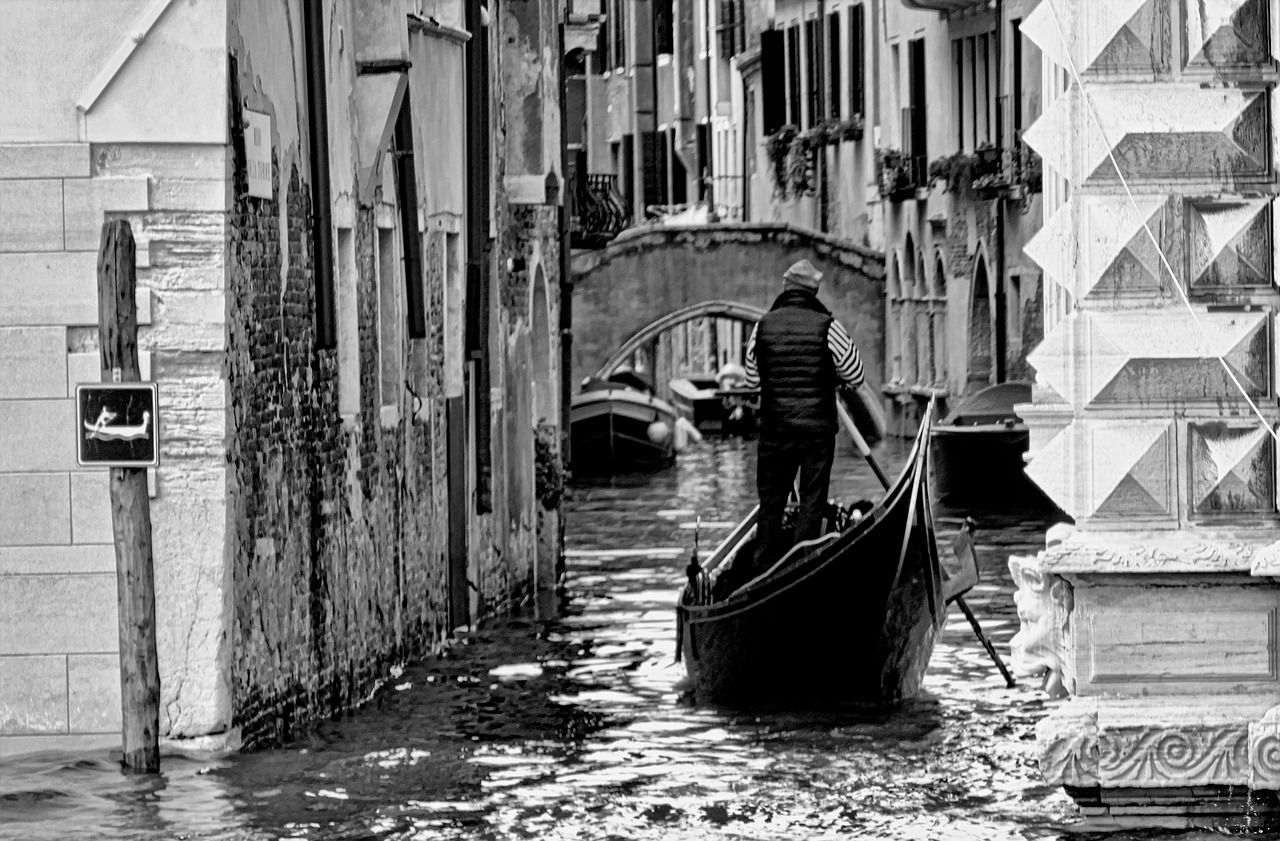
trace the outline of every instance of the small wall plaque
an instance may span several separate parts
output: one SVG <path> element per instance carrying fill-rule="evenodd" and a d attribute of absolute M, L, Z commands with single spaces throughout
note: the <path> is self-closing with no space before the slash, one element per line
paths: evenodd
<path fill-rule="evenodd" d="M 248 191 L 249 196 L 267 199 L 273 199 L 271 120 L 270 115 L 247 110 L 244 112 L 245 142 Z"/>

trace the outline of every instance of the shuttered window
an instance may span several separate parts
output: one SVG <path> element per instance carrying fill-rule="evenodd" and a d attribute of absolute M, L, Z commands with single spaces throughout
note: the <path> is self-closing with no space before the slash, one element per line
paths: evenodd
<path fill-rule="evenodd" d="M 765 135 L 771 135 L 787 122 L 788 117 L 786 53 L 783 30 L 769 29 L 761 32 L 761 102 L 762 130 Z"/>
<path fill-rule="evenodd" d="M 838 12 L 832 12 L 828 18 L 828 58 L 827 65 L 829 69 L 828 97 L 828 116 L 833 119 L 839 119 L 842 113 L 841 58 L 841 35 Z"/>
<path fill-rule="evenodd" d="M 793 125 L 799 126 L 801 122 L 801 90 L 800 67 L 800 38 L 798 25 L 793 25 L 787 29 L 787 73 L 788 95 L 788 122 Z"/>
<path fill-rule="evenodd" d="M 849 37 L 848 50 L 850 63 L 849 84 L 852 114 L 865 114 L 864 90 L 864 5 L 858 4 L 849 8 Z"/>

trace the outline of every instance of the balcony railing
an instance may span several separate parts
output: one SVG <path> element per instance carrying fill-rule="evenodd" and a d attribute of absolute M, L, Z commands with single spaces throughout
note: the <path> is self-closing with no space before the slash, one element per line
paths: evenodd
<path fill-rule="evenodd" d="M 570 230 L 572 246 L 582 248 L 601 248 L 630 224 L 630 217 L 625 204 L 617 189 L 617 176 L 610 174 L 590 174 L 578 178 L 571 194 L 571 217 Z"/>

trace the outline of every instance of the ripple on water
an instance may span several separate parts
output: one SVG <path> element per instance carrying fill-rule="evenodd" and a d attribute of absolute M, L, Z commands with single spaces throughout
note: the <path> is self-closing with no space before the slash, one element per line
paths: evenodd
<path fill-rule="evenodd" d="M 202 763 L 167 758 L 163 776 L 149 782 L 123 777 L 105 755 L 82 763 L 44 757 L 0 766 L 0 838 L 216 839 L 585 839 L 993 839 L 1058 837 L 1076 818 L 1062 791 L 1042 783 L 1035 770 L 1034 728 L 1047 711 L 1043 697 L 1029 686 L 1008 691 L 959 616 L 946 624 L 921 697 L 893 711 L 852 708 L 739 712 L 693 707 L 684 700 L 684 670 L 674 662 L 674 605 L 696 518 L 702 518 L 706 549 L 754 505 L 754 446 L 747 441 L 709 439 L 708 446 L 683 455 L 670 472 L 572 487 L 566 509 L 569 598 L 556 621 L 496 623 L 468 636 L 442 656 L 405 668 L 365 709 L 340 721 L 321 723 L 290 747 Z M 968 601 L 1002 651 L 1017 626 L 1005 558 L 1040 548 L 1043 538 L 1036 525 L 1017 525 L 979 534 L 984 579 Z M 875 481 L 864 465 L 842 452 L 833 473 L 833 495 L 846 499 L 876 497 Z M 884 445 L 879 456 L 890 468 L 900 467 L 906 448 Z"/>

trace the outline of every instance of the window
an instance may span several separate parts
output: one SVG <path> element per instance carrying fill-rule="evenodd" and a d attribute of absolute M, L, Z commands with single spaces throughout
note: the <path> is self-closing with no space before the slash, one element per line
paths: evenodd
<path fill-rule="evenodd" d="M 358 414 L 360 407 L 360 369 L 358 305 L 358 277 L 353 230 L 349 228 L 337 228 L 338 288 L 336 297 L 338 345 L 339 412 L 342 416 L 354 418 Z"/>
<path fill-rule="evenodd" d="M 859 4 L 850 7 L 848 49 L 850 61 L 849 87 L 852 114 L 865 114 L 864 93 L 864 26 L 863 5 Z"/>
<path fill-rule="evenodd" d="M 991 69 L 990 65 L 991 51 L 990 38 L 986 33 L 979 37 L 979 44 L 981 67 L 981 98 L 982 108 L 983 136 L 984 140 L 989 141 L 993 140 L 992 127 L 992 115 L 991 100 L 993 93 L 991 82 Z"/>
<path fill-rule="evenodd" d="M 761 47 L 761 100 L 762 130 L 764 135 L 771 135 L 787 122 L 786 53 L 783 30 L 763 30 L 760 35 Z"/>
<path fill-rule="evenodd" d="M 404 315 L 398 257 L 396 245 L 396 232 L 394 228 L 378 228 L 376 253 L 379 309 L 380 407 L 393 407 L 398 405 L 403 380 L 402 329 Z"/>
<path fill-rule="evenodd" d="M 743 5 L 743 0 L 720 0 L 719 8 L 720 12 L 720 18 L 717 30 L 719 38 L 719 55 L 723 60 L 737 55 L 745 49 L 745 17 Z"/>
<path fill-rule="evenodd" d="M 924 39 L 915 39 L 908 42 L 909 81 L 909 119 L 904 127 L 909 133 L 909 138 L 905 138 L 911 156 L 923 157 L 927 155 L 927 128 Z"/>
<path fill-rule="evenodd" d="M 818 34 L 818 22 L 815 18 L 805 22 L 805 57 L 807 116 L 805 127 L 811 126 L 822 120 L 822 112 L 820 72 L 822 65 L 819 59 L 820 40 Z"/>
<path fill-rule="evenodd" d="M 674 41 L 673 24 L 673 0 L 653 0 L 654 36 L 653 55 L 664 54 L 672 54 Z"/>
<path fill-rule="evenodd" d="M 828 85 L 829 95 L 828 100 L 829 116 L 833 119 L 839 119 L 842 113 L 841 60 L 841 32 L 838 12 L 832 12 L 828 18 Z"/>
<path fill-rule="evenodd" d="M 1021 19 L 1016 19 L 1011 22 L 1012 34 L 1011 42 L 1012 52 L 1012 84 L 1011 88 L 1012 110 L 1012 135 L 1015 139 L 1020 138 L 1022 127 L 1022 97 L 1023 93 L 1022 70 L 1023 53 L 1022 46 L 1022 38 L 1020 30 Z"/>
<path fill-rule="evenodd" d="M 965 147 L 964 141 L 965 109 L 964 82 L 964 48 L 963 39 L 955 39 L 952 44 L 955 84 L 954 90 L 955 100 L 955 107 L 954 112 L 957 135 L 957 150 L 962 151 Z"/>
<path fill-rule="evenodd" d="M 618 71 L 626 68 L 626 20 L 627 4 L 626 0 L 609 0 L 611 13 L 609 17 L 612 22 L 611 30 L 613 35 L 612 67 Z"/>
<path fill-rule="evenodd" d="M 788 122 L 793 125 L 799 126 L 801 122 L 801 93 L 799 52 L 800 48 L 799 27 L 794 25 L 787 29 L 787 66 L 788 88 Z"/>
<path fill-rule="evenodd" d="M 969 71 L 970 87 L 973 113 L 972 128 L 973 148 L 979 144 L 979 109 L 977 63 L 977 40 L 972 36 L 966 39 L 965 50 Z"/>
<path fill-rule="evenodd" d="M 443 232 L 443 256 L 442 257 L 445 287 L 444 294 L 444 336 L 443 385 L 446 398 L 463 397 L 465 386 L 464 320 L 465 292 L 467 280 L 462 271 L 461 250 L 461 236 L 454 232 Z M 432 230 L 427 236 L 440 237 L 442 233 Z M 472 262 L 472 271 L 478 273 L 479 265 Z"/>

